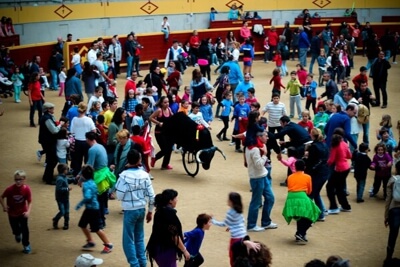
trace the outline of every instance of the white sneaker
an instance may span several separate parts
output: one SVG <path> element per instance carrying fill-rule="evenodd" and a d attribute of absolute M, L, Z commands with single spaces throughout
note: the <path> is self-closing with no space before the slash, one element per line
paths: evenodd
<path fill-rule="evenodd" d="M 396 60 L 395 62 L 394 60 L 393 64 L 397 64 Z"/>
<path fill-rule="evenodd" d="M 231 142 L 230 144 L 229 142 L 229 146 L 234 146 L 235 144 L 235 142 Z"/>
<path fill-rule="evenodd" d="M 256 226 L 252 228 L 247 230 L 249 232 L 261 232 L 266 230 L 262 227 Z"/>
<path fill-rule="evenodd" d="M 275 223 L 272 222 L 267 226 L 262 227 L 267 230 L 268 229 L 277 229 L 278 227 L 279 226 Z"/>
<path fill-rule="evenodd" d="M 340 209 L 338 208 L 336 209 L 329 209 L 328 212 L 329 215 L 335 214 L 339 214 L 340 213 Z"/>

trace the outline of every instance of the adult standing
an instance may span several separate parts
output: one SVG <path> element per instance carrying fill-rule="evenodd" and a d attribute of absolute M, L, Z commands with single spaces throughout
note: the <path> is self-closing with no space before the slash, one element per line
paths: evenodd
<path fill-rule="evenodd" d="M 57 43 L 55 45 L 54 49 L 62 55 L 63 54 L 64 42 L 62 37 L 57 37 Z"/>
<path fill-rule="evenodd" d="M 36 109 L 38 112 L 38 123 L 40 122 L 42 115 L 42 106 L 45 99 L 42 93 L 41 92 L 41 88 L 39 80 L 40 76 L 37 72 L 35 72 L 31 74 L 30 79 L 28 86 L 28 95 L 30 107 L 30 113 L 29 117 L 30 121 L 30 127 L 36 127 L 35 123 L 34 122 L 34 115 Z"/>
<path fill-rule="evenodd" d="M 247 21 L 243 21 L 242 26 L 240 30 L 240 35 L 242 39 L 242 41 L 246 41 L 250 36 L 251 38 L 251 33 L 249 28 L 248 27 L 248 23 Z"/>
<path fill-rule="evenodd" d="M 244 81 L 243 73 L 242 72 L 237 62 L 233 61 L 233 56 L 231 55 L 228 56 L 228 61 L 224 63 L 222 67 L 224 66 L 228 66 L 230 70 L 228 76 L 229 80 L 229 84 L 232 92 L 235 92 L 236 88 L 240 82 Z M 234 97 L 234 101 L 236 100 Z"/>
<path fill-rule="evenodd" d="M 186 66 L 183 54 L 185 52 L 182 47 L 180 47 L 178 42 L 177 40 L 173 40 L 173 44 L 167 51 L 164 66 L 166 69 L 169 65 L 170 60 L 171 61 L 175 61 L 179 62 L 179 65 L 177 67 L 182 74 L 183 74 L 185 69 L 186 69 Z"/>
<path fill-rule="evenodd" d="M 396 189 L 395 184 L 397 179 L 400 179 L 400 161 L 395 165 L 396 171 L 396 176 L 392 176 L 389 180 L 387 186 L 387 194 L 385 208 L 385 218 L 384 222 L 386 227 L 389 226 L 389 234 L 387 246 L 387 252 L 384 267 L 388 266 L 389 267 L 395 265 L 389 265 L 393 255 L 400 226 L 400 202 L 395 200 L 393 196 Z"/>
<path fill-rule="evenodd" d="M 192 102 L 199 101 L 199 99 L 209 91 L 212 89 L 212 86 L 206 78 L 202 76 L 201 72 L 197 69 L 194 69 L 192 73 L 192 79 L 190 83 L 190 89 L 192 98 L 191 100 Z"/>
<path fill-rule="evenodd" d="M 368 40 L 366 44 L 367 50 L 367 63 L 366 67 L 368 71 L 371 67 L 371 66 L 377 57 L 380 51 L 380 49 L 377 34 L 373 33 Z"/>
<path fill-rule="evenodd" d="M 348 163 L 348 159 L 351 159 L 351 153 L 348 146 L 346 142 L 343 141 L 343 137 L 338 134 L 334 134 L 332 137 L 330 144 L 331 144 L 330 154 L 327 164 L 333 166 L 334 164 L 334 169 L 329 179 L 326 187 L 327 193 L 328 198 L 330 203 L 328 214 L 337 214 L 341 212 L 351 212 L 351 207 L 347 200 L 346 193 L 346 179 L 350 171 L 350 164 Z M 339 209 L 336 201 L 336 196 L 341 206 Z"/>
<path fill-rule="evenodd" d="M 55 122 L 54 113 L 54 104 L 47 102 L 43 106 L 43 115 L 40 120 L 39 137 L 39 143 L 41 144 L 43 151 L 46 155 L 46 165 L 42 180 L 47 184 L 54 184 L 54 178 L 53 173 L 54 169 L 58 162 L 57 157 L 56 150 L 57 138 L 57 134 L 65 122 L 61 121 L 58 127 Z"/>
<path fill-rule="evenodd" d="M 307 63 L 306 60 L 307 56 L 307 52 L 310 46 L 310 43 L 307 35 L 302 26 L 300 26 L 299 29 L 300 34 L 299 35 L 299 45 L 298 43 L 299 51 L 299 58 L 300 64 L 304 67 L 306 67 Z"/>
<path fill-rule="evenodd" d="M 58 75 L 61 69 L 61 67 L 63 63 L 63 59 L 62 54 L 60 54 L 55 48 L 52 52 L 52 55 L 49 60 L 49 68 L 51 76 L 51 80 L 50 89 L 53 90 L 58 90 L 59 85 L 58 84 Z"/>
<path fill-rule="evenodd" d="M 391 67 L 391 65 L 388 60 L 385 59 L 385 55 L 383 51 L 381 51 L 380 53 L 379 51 L 378 59 L 372 64 L 371 69 L 373 82 L 373 86 L 375 94 L 376 100 L 376 105 L 379 106 L 381 102 L 379 101 L 381 100 L 380 96 L 380 92 L 382 92 L 382 104 L 381 108 L 387 108 L 387 93 L 386 89 L 387 83 L 388 71 Z"/>
<path fill-rule="evenodd" d="M 310 196 L 321 211 L 319 221 L 325 221 L 325 211 L 326 209 L 323 201 L 320 195 L 320 192 L 329 177 L 330 172 L 327 163 L 329 156 L 329 149 L 324 142 L 324 138 L 320 129 L 314 127 L 311 131 L 312 142 L 310 146 L 307 150 L 305 162 L 306 166 L 305 172 L 311 176 L 312 180 L 312 191 Z"/>
<path fill-rule="evenodd" d="M 251 77 L 250 73 L 246 73 L 244 76 L 244 81 L 240 82 L 239 83 L 234 92 L 236 98 L 239 93 L 241 93 L 245 96 L 246 100 L 248 96 L 248 90 L 249 88 L 253 88 L 255 87 L 252 81 L 251 82 Z"/>
<path fill-rule="evenodd" d="M 311 60 L 309 68 L 309 73 L 313 73 L 313 66 L 315 62 L 320 54 L 321 46 L 322 35 L 320 32 L 316 32 L 316 34 L 311 40 L 310 48 L 311 56 Z"/>
<path fill-rule="evenodd" d="M 375 99 L 375 97 L 370 90 L 367 85 L 367 82 L 361 80 L 359 89 L 356 93 L 356 97 L 358 100 L 358 102 L 364 105 L 370 110 L 372 104 Z M 368 146 L 369 142 L 369 128 L 370 124 L 369 119 L 367 122 L 362 124 L 363 132 L 363 143 L 367 144 Z"/>
<path fill-rule="evenodd" d="M 107 144 L 106 149 L 107 147 L 108 162 L 109 166 L 114 160 L 114 152 L 115 154 L 117 143 L 118 145 L 117 133 L 123 129 L 123 125 L 125 121 L 126 117 L 126 113 L 124 108 L 122 107 L 118 107 L 115 111 L 110 124 L 108 127 L 108 135 Z"/>
<path fill-rule="evenodd" d="M 277 34 L 275 26 L 271 26 L 270 30 L 267 35 L 268 35 L 268 40 L 270 48 L 269 59 L 267 60 L 271 61 L 274 53 L 275 52 L 278 44 L 279 38 L 278 34 Z"/>
<path fill-rule="evenodd" d="M 184 256 L 186 260 L 189 260 L 190 255 L 183 243 L 183 237 L 182 226 L 180 221 L 176 214 L 176 209 L 178 192 L 173 189 L 165 189 L 162 193 L 155 196 L 155 204 L 156 210 L 153 223 L 152 232 L 146 248 L 150 261 L 154 259 L 159 267 L 175 267 L 177 266 L 176 262 L 177 258 L 180 259 Z"/>
<path fill-rule="evenodd" d="M 284 29 L 283 30 L 282 35 L 285 36 L 286 44 L 289 49 L 291 47 L 291 43 L 293 35 L 291 28 L 290 30 L 290 25 L 289 21 L 285 21 L 284 25 Z"/>
<path fill-rule="evenodd" d="M 29 72 L 31 75 L 35 72 L 39 73 L 40 72 L 39 68 L 40 68 L 41 57 L 37 55 L 36 54 L 33 58 L 29 68 Z"/>
<path fill-rule="evenodd" d="M 208 46 L 208 43 L 206 39 L 203 39 L 198 49 L 198 60 L 197 62 L 199 66 L 203 77 L 206 77 L 207 74 L 207 78 L 209 82 L 211 79 L 210 75 L 211 69 L 210 70 L 211 60 L 211 54 L 210 50 Z"/>
<path fill-rule="evenodd" d="M 135 147 L 133 142 L 129 137 L 129 131 L 125 129 L 121 129 L 123 130 L 118 131 L 116 135 L 116 139 L 118 140 L 118 143 L 115 150 L 113 163 L 110 165 L 110 169 L 113 170 L 116 177 L 119 177 L 120 173 L 121 173 L 125 170 L 126 166 L 128 163 L 128 154 L 131 149 Z"/>
<path fill-rule="evenodd" d="M 84 64 L 84 69 L 82 73 L 82 78 L 84 85 L 86 96 L 87 94 L 87 96 L 89 102 L 91 98 L 94 94 L 95 92 L 96 83 L 95 82 L 98 77 L 99 77 L 98 73 L 94 71 L 94 66 L 92 65 L 87 61 Z"/>
<path fill-rule="evenodd" d="M 135 53 L 133 59 L 133 71 L 137 72 L 138 76 L 141 77 L 143 76 L 139 74 L 140 68 L 140 52 L 144 47 L 139 43 L 137 39 L 137 35 L 134 34 L 133 37 L 133 46 Z"/>
<path fill-rule="evenodd" d="M 158 64 L 158 59 L 157 59 L 155 64 L 151 64 L 150 67 L 150 72 L 145 76 L 144 81 L 147 85 L 147 86 L 155 89 L 156 87 L 157 91 L 157 99 L 153 99 L 156 101 L 161 98 L 162 90 L 164 87 L 163 82 L 160 76 L 160 68 Z"/>
<path fill-rule="evenodd" d="M 106 209 L 108 209 L 108 190 L 114 186 L 116 182 L 116 176 L 112 173 L 108 167 L 107 157 L 105 148 L 96 141 L 97 134 L 92 131 L 88 131 L 85 135 L 87 146 L 89 147 L 88 152 L 88 157 L 87 164 L 93 167 L 94 170 L 93 179 L 97 186 L 97 197 L 99 204 L 101 227 L 102 228 L 106 227 L 105 219 Z"/>
<path fill-rule="evenodd" d="M 98 47 L 99 49 L 98 41 L 96 40 L 92 42 L 92 44 L 91 48 L 87 54 L 87 61 L 92 65 L 93 63 L 96 59 L 96 55 L 99 50 Z"/>
<path fill-rule="evenodd" d="M 155 137 L 160 148 L 160 151 L 156 154 L 155 158 L 151 158 L 151 167 L 154 167 L 156 161 L 163 158 L 163 161 L 161 167 L 162 170 L 171 170 L 172 166 L 169 164 L 172 151 L 172 143 L 165 134 L 164 131 L 163 124 L 171 118 L 173 114 L 169 106 L 169 101 L 166 96 L 162 96 L 159 100 L 157 104 L 158 109 L 156 109 L 150 117 L 149 120 L 156 125 L 155 128 Z"/>
<path fill-rule="evenodd" d="M 326 96 L 328 100 L 333 100 L 335 95 L 338 91 L 337 85 L 332 78 L 332 77 L 331 73 L 327 72 L 326 71 L 323 75 L 323 79 L 326 83 L 325 84 L 325 92 L 322 93 L 318 98 L 318 100 Z"/>
<path fill-rule="evenodd" d="M 96 128 L 92 119 L 86 116 L 87 104 L 83 102 L 79 102 L 78 109 L 79 115 L 71 121 L 71 132 L 75 137 L 75 144 L 74 149 L 71 153 L 71 167 L 73 170 L 73 175 L 75 176 L 80 173 L 83 159 L 87 162 L 88 155 L 88 151 L 89 147 L 87 143 L 85 134 L 90 131 L 95 132 Z"/>
<path fill-rule="evenodd" d="M 129 35 L 128 33 L 127 39 L 125 43 L 125 49 L 127 66 L 126 75 L 127 78 L 130 77 L 133 69 L 133 58 L 135 54 L 134 48 L 133 45 L 133 35 L 131 32 Z"/>
<path fill-rule="evenodd" d="M 324 131 L 326 135 L 326 143 L 330 148 L 330 143 L 334 132 L 336 128 L 342 128 L 344 131 L 344 137 L 353 147 L 357 147 L 357 144 L 351 135 L 351 118 L 355 116 L 357 113 L 357 108 L 353 105 L 348 105 L 345 111 L 341 111 L 336 113 L 331 116 L 324 129 Z"/>
<path fill-rule="evenodd" d="M 279 38 L 279 42 L 277 47 L 277 51 L 279 51 L 281 55 L 282 60 L 281 71 L 281 75 L 289 75 L 286 63 L 290 56 L 289 46 L 287 44 L 286 38 L 284 35 L 280 35 Z"/>
<path fill-rule="evenodd" d="M 137 267 L 135 266 L 145 267 L 147 263 L 145 252 L 144 237 L 144 220 L 145 216 L 148 224 L 152 219 L 152 214 L 154 207 L 154 191 L 149 174 L 141 168 L 141 155 L 138 151 L 133 149 L 128 151 L 127 156 L 127 160 L 128 162 L 126 170 L 119 174 L 119 178 L 116 185 L 116 191 L 117 199 L 121 201 L 121 204 L 124 211 L 123 228 L 123 234 L 122 239 L 124 252 L 128 262 L 131 267 Z M 146 203 L 148 206 L 148 211 L 146 216 Z"/>
<path fill-rule="evenodd" d="M 80 79 L 77 77 L 76 76 L 76 72 L 75 68 L 70 68 L 67 72 L 67 77 L 65 83 L 65 97 L 68 102 L 70 96 L 74 94 L 79 95 L 80 97 L 80 101 L 83 101 L 84 98 L 83 97 L 82 88 Z"/>
<path fill-rule="evenodd" d="M 120 64 L 122 57 L 122 49 L 121 44 L 118 39 L 118 35 L 114 35 L 108 48 L 108 52 L 112 61 L 117 75 L 120 74 Z"/>
<path fill-rule="evenodd" d="M 103 92 L 107 92 L 107 88 L 106 81 L 109 83 L 111 83 L 111 79 L 106 75 L 104 67 L 103 58 L 103 54 L 102 52 L 98 52 L 96 56 L 97 56 L 96 60 L 92 63 L 96 68 L 98 70 L 99 74 L 98 82 L 98 86 L 100 86 L 103 88 Z M 105 95 L 108 96 L 108 94 Z"/>
<path fill-rule="evenodd" d="M 191 62 L 192 62 L 194 66 L 198 66 L 197 62 L 198 50 L 200 45 L 200 41 L 197 30 L 194 30 L 192 34 L 192 35 L 189 40 L 190 46 L 190 50 Z"/>
<path fill-rule="evenodd" d="M 245 148 L 245 155 L 252 194 L 251 200 L 249 206 L 247 221 L 247 231 L 257 232 L 262 231 L 265 229 L 276 229 L 278 224 L 273 223 L 270 217 L 272 208 L 275 200 L 271 185 L 271 181 L 267 178 L 268 172 L 264 166 L 268 160 L 267 155 L 267 149 L 265 145 L 268 139 L 266 132 L 256 132 L 258 143 L 262 143 L 262 147 L 252 146 Z M 257 226 L 258 211 L 261 205 L 263 208 L 261 222 L 261 227 Z M 264 197 L 264 203 L 262 204 L 262 197 Z"/>
<path fill-rule="evenodd" d="M 75 69 L 78 76 L 80 76 L 82 73 L 81 57 L 79 53 L 79 48 L 74 46 L 73 51 L 74 52 L 72 57 L 71 64 Z"/>
<path fill-rule="evenodd" d="M 289 137 L 290 141 L 286 142 L 280 141 L 280 144 L 286 146 L 284 147 L 288 147 L 292 146 L 296 148 L 297 152 L 298 158 L 300 158 L 304 155 L 305 147 L 305 143 L 311 141 L 310 135 L 309 135 L 308 131 L 303 128 L 303 127 L 296 123 L 291 122 L 289 117 L 285 115 L 280 118 L 280 124 L 282 128 L 282 130 L 275 134 L 275 138 L 277 139 L 282 138 L 286 135 Z"/>

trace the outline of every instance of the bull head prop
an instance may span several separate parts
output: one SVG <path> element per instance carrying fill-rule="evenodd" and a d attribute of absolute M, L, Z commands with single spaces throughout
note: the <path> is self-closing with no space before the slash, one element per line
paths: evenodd
<path fill-rule="evenodd" d="M 211 160 L 212 160 L 216 151 L 220 152 L 221 154 L 224 158 L 226 161 L 226 156 L 218 147 L 212 146 L 214 147 L 199 150 L 196 154 L 196 158 L 197 162 L 199 162 L 205 170 L 208 170 L 210 167 Z"/>

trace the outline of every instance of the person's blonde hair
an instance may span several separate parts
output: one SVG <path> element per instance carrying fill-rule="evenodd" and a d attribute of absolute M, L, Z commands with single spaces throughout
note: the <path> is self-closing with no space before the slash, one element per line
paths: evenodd
<path fill-rule="evenodd" d="M 116 137 L 118 140 L 122 140 L 121 139 L 126 137 L 129 138 L 129 131 L 127 129 L 123 129 L 119 131 L 116 133 Z"/>
<path fill-rule="evenodd" d="M 305 116 L 306 114 L 311 121 L 311 118 L 309 110 L 303 110 L 301 114 L 304 118 L 304 114 Z"/>
<path fill-rule="evenodd" d="M 14 173 L 14 178 L 19 177 L 27 178 L 26 177 L 26 172 L 22 170 L 16 170 Z"/>
<path fill-rule="evenodd" d="M 78 112 L 81 113 L 85 113 L 87 110 L 87 104 L 84 102 L 80 102 L 78 105 Z"/>
<path fill-rule="evenodd" d="M 311 131 L 310 135 L 316 139 L 314 140 L 320 141 L 318 142 L 322 142 L 324 140 L 324 136 L 322 135 L 322 131 L 318 128 L 313 128 Z"/>

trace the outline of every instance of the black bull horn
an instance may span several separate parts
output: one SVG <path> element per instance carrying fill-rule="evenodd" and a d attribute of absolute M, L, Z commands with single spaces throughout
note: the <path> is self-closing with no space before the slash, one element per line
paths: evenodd
<path fill-rule="evenodd" d="M 208 169 L 209 169 L 212 158 L 213 159 L 215 151 L 217 151 L 221 153 L 221 154 L 224 158 L 226 161 L 226 155 L 217 147 L 213 146 L 213 147 L 205 149 L 199 150 L 196 154 L 196 161 L 202 164 L 203 168 L 207 170 Z"/>

